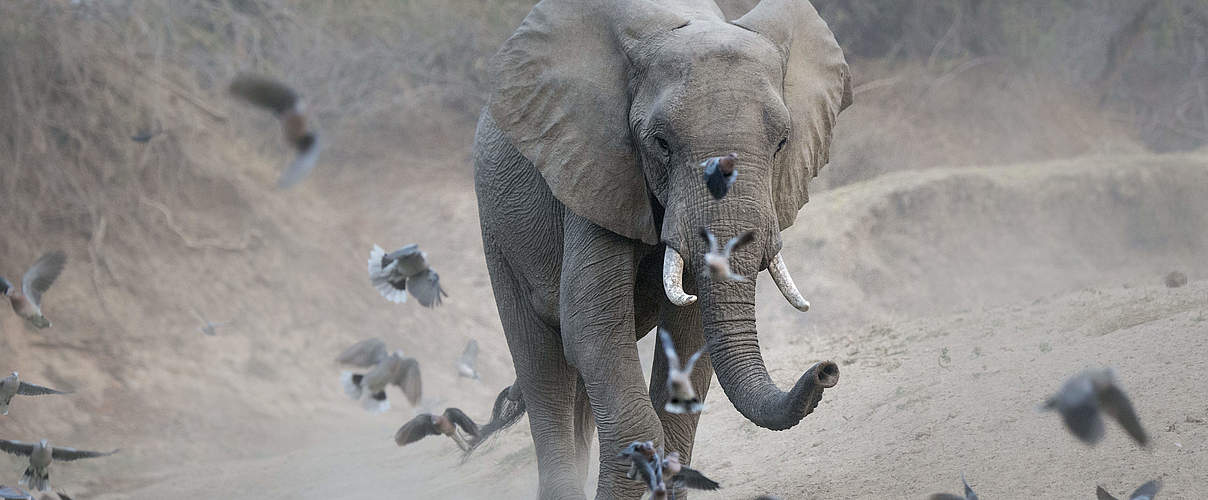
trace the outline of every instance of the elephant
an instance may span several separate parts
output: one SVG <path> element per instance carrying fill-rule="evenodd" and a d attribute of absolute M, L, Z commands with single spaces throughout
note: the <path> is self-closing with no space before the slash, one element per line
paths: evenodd
<path fill-rule="evenodd" d="M 760 428 L 788 430 L 814 410 L 824 390 L 838 383 L 839 367 L 828 361 L 812 365 L 787 392 L 772 382 L 761 355 L 755 321 L 755 277 L 766 268 L 789 303 L 802 310 L 808 308 L 780 256 L 782 230 L 792 225 L 808 198 L 807 184 L 828 163 L 832 129 L 838 116 L 852 101 L 849 68 L 832 32 L 807 0 L 762 0 L 753 6 L 710 0 L 542 0 L 487 63 L 491 90 L 476 127 L 473 153 L 474 177 L 485 257 L 498 310 L 529 419 L 537 458 L 540 498 L 583 498 L 593 433 L 598 434 L 600 471 L 596 499 L 640 498 L 642 484 L 626 478 L 627 464 L 616 455 L 630 442 L 650 440 L 690 464 L 699 415 L 667 413 L 666 358 L 657 355 L 647 390 L 635 343 L 657 325 L 668 330 L 683 359 L 703 346 L 705 353 L 690 377 L 703 400 L 714 372 L 725 394 L 739 412 Z M 752 229 L 756 238 L 730 256 L 733 271 L 752 278 L 740 281 L 714 280 L 703 273 L 706 245 L 697 234 L 706 227 L 723 240 Z M 714 199 L 705 187 L 700 162 L 736 152 L 739 174 L 725 198 Z"/>

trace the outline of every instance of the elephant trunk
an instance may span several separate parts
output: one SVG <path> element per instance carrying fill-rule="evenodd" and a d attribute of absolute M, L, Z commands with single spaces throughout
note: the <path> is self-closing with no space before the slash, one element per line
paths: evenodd
<path fill-rule="evenodd" d="M 836 364 L 828 361 L 815 364 L 803 374 L 789 392 L 782 391 L 771 380 L 760 351 L 755 320 L 755 279 L 741 282 L 731 281 L 720 282 L 704 278 L 704 286 L 699 292 L 705 334 L 711 361 L 717 377 L 728 398 L 743 415 L 758 426 L 774 430 L 789 429 L 814 410 L 821 398 L 824 389 L 835 386 L 838 381 L 839 370 Z"/>

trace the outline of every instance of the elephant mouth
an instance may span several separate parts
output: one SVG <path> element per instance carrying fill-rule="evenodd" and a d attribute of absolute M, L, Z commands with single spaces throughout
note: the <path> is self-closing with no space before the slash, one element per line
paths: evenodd
<path fill-rule="evenodd" d="M 677 306 L 686 306 L 697 302 L 697 296 L 684 292 L 683 283 L 684 259 L 682 255 L 670 245 L 666 245 L 664 257 L 663 274 L 662 280 L 665 294 L 671 303 Z M 767 269 L 782 295 L 793 307 L 801 311 L 808 311 L 811 303 L 803 297 L 787 268 L 781 253 L 777 252 L 770 261 Z"/>

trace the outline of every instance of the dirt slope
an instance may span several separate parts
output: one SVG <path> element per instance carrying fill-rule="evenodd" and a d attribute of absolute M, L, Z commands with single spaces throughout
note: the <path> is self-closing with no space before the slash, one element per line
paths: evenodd
<path fill-rule="evenodd" d="M 802 316 L 787 306 L 765 278 L 759 292 L 762 345 L 773 375 L 784 386 L 816 359 L 838 360 L 844 376 L 814 415 L 792 430 L 775 434 L 746 423 L 715 386 L 703 420 L 695 462 L 727 487 L 696 498 L 743 498 L 767 491 L 789 498 L 908 498 L 958 488 L 962 470 L 979 492 L 996 497 L 1069 497 L 1073 491 L 1093 494 L 1095 482 L 1123 492 L 1153 477 L 1166 478 L 1165 498 L 1197 498 L 1208 493 L 1201 473 L 1208 440 L 1208 406 L 1199 379 L 1208 345 L 1208 283 L 1198 254 L 1204 247 L 1203 180 L 1208 174 L 1203 155 L 1084 160 L 997 169 L 952 169 L 889 176 L 817 195 L 785 238 L 787 255 L 816 309 Z M 255 495 L 261 498 L 532 498 L 537 485 L 526 421 L 461 466 L 452 443 L 432 439 L 401 450 L 389 438 L 413 411 L 401 402 L 384 415 L 367 415 L 340 394 L 330 354 L 362 333 L 379 335 L 421 357 L 429 406 L 461 405 L 473 415 L 486 415 L 493 392 L 511 381 L 511 369 L 485 275 L 468 177 L 451 174 L 369 187 L 353 177 L 328 187 L 344 194 L 366 189 L 331 222 L 349 235 L 334 266 L 346 296 L 334 303 L 357 312 L 364 325 L 299 324 L 299 333 L 263 347 L 294 355 L 257 394 L 228 394 L 227 379 L 212 386 L 161 374 L 163 386 L 190 387 L 192 398 L 227 405 L 210 420 L 203 414 L 186 417 L 209 425 L 216 441 L 165 461 L 166 442 L 148 443 L 122 430 L 134 453 L 106 464 L 103 474 L 133 478 L 105 496 L 100 467 L 69 468 L 81 491 L 104 498 L 200 498 Z M 1056 417 L 1034 409 L 1069 374 L 1090 366 L 1115 366 L 1155 441 L 1151 451 L 1140 451 L 1115 431 L 1097 448 L 1082 447 L 1063 431 Z M 364 251 L 373 240 L 388 245 L 414 240 L 432 249 L 452 296 L 436 312 L 388 305 L 362 283 Z M 483 344 L 484 383 L 455 379 L 450 364 L 467 336 Z M 249 396 L 271 402 L 272 410 L 253 418 L 219 418 Z M 1178 268 L 1193 279 L 1185 289 L 1167 289 L 1160 284 L 1163 271 Z M 391 216 L 407 207 L 431 207 L 432 216 Z M 251 342 L 235 332 L 232 339 L 198 338 L 198 348 L 220 342 Z M 876 269 L 881 281 L 863 279 L 856 269 Z"/>

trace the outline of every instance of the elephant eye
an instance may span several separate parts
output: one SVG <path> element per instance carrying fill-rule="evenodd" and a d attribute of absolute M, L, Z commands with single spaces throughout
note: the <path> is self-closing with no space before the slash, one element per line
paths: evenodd
<path fill-rule="evenodd" d="M 774 156 L 778 154 L 783 149 L 787 142 L 787 136 L 780 141 L 774 154 Z"/>
<path fill-rule="evenodd" d="M 658 146 L 662 154 L 665 158 L 670 156 L 670 149 L 668 144 L 664 138 L 660 137 L 656 137 L 655 139 Z"/>

